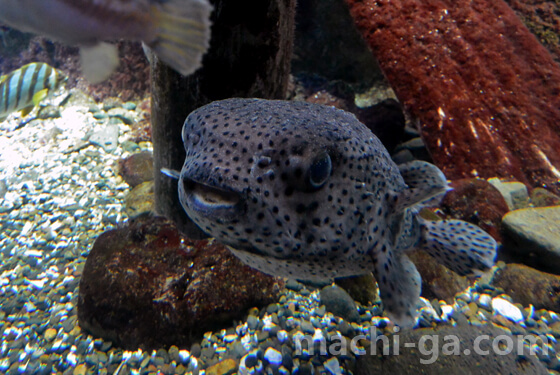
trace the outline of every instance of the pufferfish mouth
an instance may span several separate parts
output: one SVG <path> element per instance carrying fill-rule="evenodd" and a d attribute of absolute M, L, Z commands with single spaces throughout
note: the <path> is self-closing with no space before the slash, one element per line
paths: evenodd
<path fill-rule="evenodd" d="M 191 210 L 200 215 L 218 218 L 222 221 L 228 221 L 239 215 L 243 214 L 245 205 L 240 193 L 193 180 L 187 177 L 182 177 L 181 181 L 182 189 L 185 193 L 186 203 Z"/>

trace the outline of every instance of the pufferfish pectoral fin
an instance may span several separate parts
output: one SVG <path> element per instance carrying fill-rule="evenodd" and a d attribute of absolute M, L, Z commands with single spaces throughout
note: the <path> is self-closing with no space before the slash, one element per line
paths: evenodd
<path fill-rule="evenodd" d="M 404 253 L 391 252 L 390 250 L 378 252 L 374 254 L 375 274 L 379 290 L 385 313 L 391 321 L 397 324 L 402 328 L 409 328 L 414 326 L 416 321 L 416 306 L 419 300 L 421 289 L 421 278 L 415 266 L 409 258 Z"/>
<path fill-rule="evenodd" d="M 417 205 L 427 205 L 436 204 L 449 189 L 446 178 L 439 168 L 432 164 L 425 162 L 416 160 L 398 165 L 401 174 L 408 188 L 399 195 L 395 212 L 401 212 L 410 207 Z"/>
<path fill-rule="evenodd" d="M 487 270 L 493 266 L 495 261 L 497 245 L 496 241 L 487 233 L 478 227 L 465 221 L 457 220 L 449 220 L 431 221 L 420 219 L 420 223 L 422 238 L 419 247 L 448 268 L 454 271 L 460 275 L 470 275 L 479 273 Z"/>

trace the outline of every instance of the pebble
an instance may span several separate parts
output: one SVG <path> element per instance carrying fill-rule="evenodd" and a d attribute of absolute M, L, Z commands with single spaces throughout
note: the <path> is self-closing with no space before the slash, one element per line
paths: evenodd
<path fill-rule="evenodd" d="M 522 314 L 521 310 L 510 302 L 502 298 L 494 298 L 491 303 L 494 313 L 498 314 L 514 322 L 518 323 L 524 320 L 523 314 Z"/>
<path fill-rule="evenodd" d="M 57 332 L 54 328 L 50 328 L 46 330 L 44 336 L 46 341 L 52 341 L 56 336 Z"/>
<path fill-rule="evenodd" d="M 328 370 L 328 372 L 332 375 L 342 375 L 342 371 L 338 360 L 336 357 L 333 357 L 323 362 L 324 367 Z"/>
<path fill-rule="evenodd" d="M 206 375 L 228 375 L 232 374 L 236 371 L 238 366 L 236 361 L 232 359 L 225 359 L 211 366 L 206 369 Z"/>
<path fill-rule="evenodd" d="M 251 315 L 249 315 L 247 319 L 247 324 L 249 329 L 254 330 L 256 329 L 259 323 L 259 321 L 258 317 Z"/>
<path fill-rule="evenodd" d="M 265 352 L 264 357 L 268 362 L 269 363 L 273 365 L 280 366 L 282 363 L 282 354 L 277 350 L 271 347 L 268 347 Z"/>
<path fill-rule="evenodd" d="M 90 142 L 103 148 L 106 152 L 111 153 L 117 149 L 119 133 L 119 127 L 115 125 L 109 125 L 104 128 L 93 133 L 90 138 Z"/>
<path fill-rule="evenodd" d="M 335 285 L 336 286 L 328 286 L 320 290 L 320 298 L 321 304 L 325 305 L 326 310 L 346 320 L 353 322 L 359 322 L 360 316 L 357 310 L 357 307 L 355 302 L 345 290 Z"/>

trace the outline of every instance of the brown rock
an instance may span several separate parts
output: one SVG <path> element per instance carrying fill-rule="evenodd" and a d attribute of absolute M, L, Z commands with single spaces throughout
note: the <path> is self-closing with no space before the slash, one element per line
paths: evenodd
<path fill-rule="evenodd" d="M 100 336 L 126 349 L 142 348 L 146 350 L 174 345 L 181 347 L 189 346 L 207 331 L 220 329 L 232 324 L 234 319 L 241 319 L 248 309 L 255 306 L 264 306 L 276 301 L 283 285 L 282 281 L 263 274 L 244 265 L 220 244 L 209 240 L 192 241 L 180 235 L 174 224 L 161 217 L 143 216 L 126 227 L 103 233 L 95 242 L 86 262 L 81 279 L 78 306 L 79 325 L 95 336 Z"/>
<path fill-rule="evenodd" d="M 125 211 L 128 217 L 132 219 L 144 214 L 153 212 L 154 200 L 154 181 L 147 181 L 138 185 L 131 190 L 129 192 L 125 198 Z"/>
<path fill-rule="evenodd" d="M 228 375 L 232 374 L 236 372 L 238 366 L 237 362 L 233 359 L 225 359 L 211 366 L 206 369 L 206 375 Z"/>
<path fill-rule="evenodd" d="M 154 178 L 153 158 L 152 153 L 148 151 L 144 151 L 130 156 L 120 161 L 119 166 L 119 173 L 123 178 L 132 188 L 144 182 L 153 180 Z"/>
<path fill-rule="evenodd" d="M 485 180 L 472 178 L 453 181 L 451 184 L 452 190 L 447 193 L 442 201 L 440 206 L 443 211 L 448 217 L 467 221 L 479 226 L 493 236 L 496 240 L 501 241 L 500 228 L 502 218 L 508 211 L 508 206 L 500 192 Z"/>
<path fill-rule="evenodd" d="M 410 259 L 412 260 L 421 276 L 422 280 L 422 289 L 421 296 L 429 300 L 436 298 L 447 301 L 449 303 L 453 303 L 454 296 L 468 287 L 469 283 L 466 277 L 460 276 L 439 263 L 429 255 L 422 251 L 416 251 L 409 254 Z"/>
<path fill-rule="evenodd" d="M 531 194 L 530 200 L 534 207 L 541 207 L 556 206 L 560 205 L 560 197 L 542 188 L 535 188 Z"/>
<path fill-rule="evenodd" d="M 531 304 L 537 309 L 542 309 L 551 310 L 560 313 L 560 276 L 538 271 L 530 267 L 520 264 L 508 264 L 506 267 L 498 271 L 494 277 L 493 282 L 494 286 L 504 289 L 505 293 L 512 297 L 514 301 L 520 303 L 525 306 Z"/>
<path fill-rule="evenodd" d="M 356 355 L 356 375 L 399 374 L 456 375 L 525 374 L 529 375 L 548 374 L 546 367 L 541 363 L 535 355 L 529 355 L 529 350 L 520 343 L 519 337 L 510 335 L 505 331 L 491 325 L 475 326 L 466 325 L 454 327 L 444 326 L 436 329 L 428 328 L 401 331 L 396 335 L 398 339 L 392 336 L 388 336 L 389 348 L 389 355 L 382 355 L 383 346 L 372 351 L 368 346 L 366 355 Z M 494 338 L 498 338 L 497 344 L 504 343 L 506 336 L 513 345 L 514 350 L 505 350 L 500 346 L 501 353 L 493 349 Z M 399 349 L 398 354 L 394 352 L 395 348 Z M 521 352 L 515 349 L 522 347 Z"/>
<path fill-rule="evenodd" d="M 355 300 L 365 306 L 376 301 L 377 295 L 377 285 L 373 274 L 369 273 L 369 274 L 351 277 L 347 277 L 335 279 L 335 283 L 342 288 Z"/>

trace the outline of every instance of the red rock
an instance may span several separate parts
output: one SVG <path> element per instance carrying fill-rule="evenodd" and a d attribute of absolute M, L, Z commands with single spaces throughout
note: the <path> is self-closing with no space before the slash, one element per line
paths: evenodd
<path fill-rule="evenodd" d="M 501 241 L 500 229 L 502 218 L 509 210 L 507 204 L 499 191 L 493 186 L 485 180 L 472 178 L 452 181 L 451 186 L 453 190 L 447 192 L 440 205 L 441 210 L 446 214 L 447 218 L 453 218 L 467 221 L 479 226 L 493 236 L 497 241 Z"/>
<path fill-rule="evenodd" d="M 188 347 L 195 341 L 200 340 L 205 332 L 218 330 L 233 325 L 234 319 L 241 319 L 250 308 L 264 306 L 276 301 L 283 286 L 283 281 L 263 274 L 244 265 L 220 244 L 208 240 L 192 241 L 181 236 L 173 223 L 161 217 L 145 216 L 133 222 L 127 227 L 105 232 L 96 240 L 86 262 L 81 279 L 78 303 L 78 317 L 80 326 L 93 335 L 102 337 L 125 349 L 135 350 L 140 347 L 145 350 L 171 346 Z"/>
<path fill-rule="evenodd" d="M 559 193 L 560 184 L 560 68 L 549 53 L 523 24 L 504 0 L 476 0 L 461 2 L 454 0 L 346 0 L 353 17 L 401 102 L 410 113 L 419 120 L 421 134 L 435 162 L 451 180 L 469 177 L 512 177 L 530 186 L 542 186 Z"/>
<path fill-rule="evenodd" d="M 556 61 L 560 63 L 560 2 L 552 0 L 505 0 L 508 4 L 515 11 L 528 27 L 536 36 L 539 40 L 552 54 Z"/>

